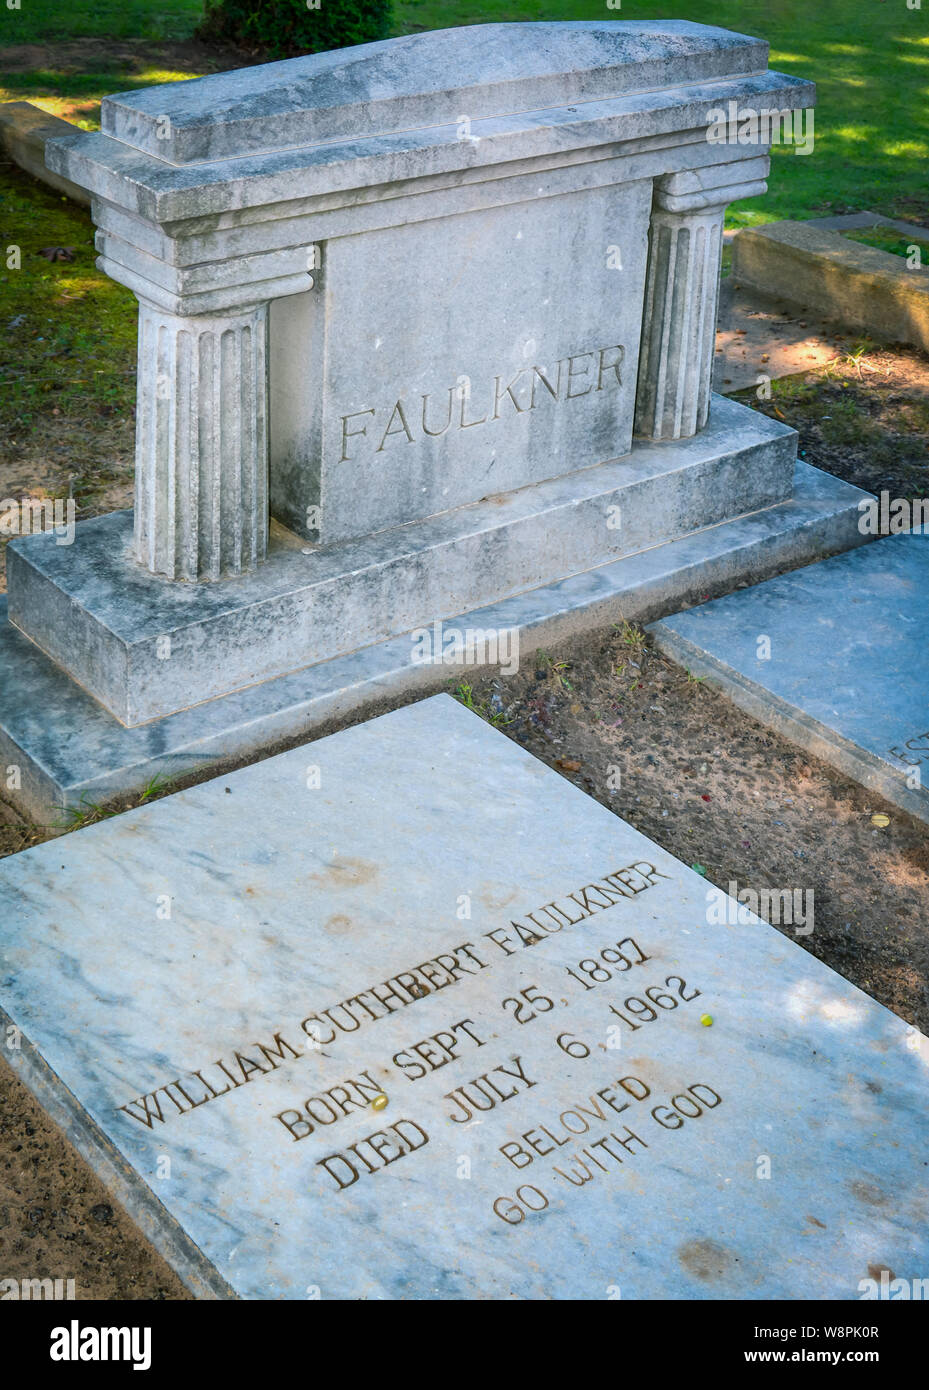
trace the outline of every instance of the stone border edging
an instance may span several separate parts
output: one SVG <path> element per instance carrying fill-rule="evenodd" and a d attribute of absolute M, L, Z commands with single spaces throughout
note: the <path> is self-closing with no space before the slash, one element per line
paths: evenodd
<path fill-rule="evenodd" d="M 929 230 L 870 214 L 853 214 L 847 219 L 833 218 L 801 222 L 787 220 L 741 230 L 733 241 L 732 276 L 743 286 L 822 314 L 847 326 L 863 330 L 884 341 L 908 343 L 929 352 L 929 268 L 909 269 L 900 256 L 846 239 L 836 228 L 840 225 L 851 227 L 886 225 L 929 239 Z"/>
<path fill-rule="evenodd" d="M 28 101 L 0 102 L 0 145 L 12 161 L 32 176 L 84 206 L 89 206 L 91 199 L 87 191 L 70 180 L 50 171 L 45 165 L 45 147 L 48 140 L 78 133 L 80 127 L 46 112 Z"/>

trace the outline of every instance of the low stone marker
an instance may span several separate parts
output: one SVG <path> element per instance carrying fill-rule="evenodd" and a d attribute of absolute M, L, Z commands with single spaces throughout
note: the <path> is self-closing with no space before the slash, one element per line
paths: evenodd
<path fill-rule="evenodd" d="M 842 221 L 838 218 L 797 222 L 788 220 L 741 230 L 733 241 L 732 275 L 743 285 L 802 306 L 805 310 L 827 316 L 836 323 L 859 330 L 882 341 L 907 343 L 929 352 L 929 269 L 920 259 L 918 246 L 912 265 L 901 256 L 845 238 L 837 227 L 822 224 Z M 928 229 L 913 229 L 925 240 L 929 237 Z M 885 225 L 905 225 L 887 219 Z M 880 225 L 878 218 L 869 225 Z"/>
<path fill-rule="evenodd" d="M 765 122 L 751 145 L 711 139 L 714 111 L 733 106 L 775 115 L 812 104 L 812 84 L 768 71 L 764 41 L 688 22 L 593 22 L 491 25 L 417 35 L 105 98 L 101 130 L 48 143 L 49 166 L 91 192 L 102 267 L 140 299 L 135 510 L 81 522 L 72 547 L 47 534 L 16 539 L 8 546 L 9 624 L 0 621 L 0 657 L 14 674 L 0 693 L 0 759 L 19 769 L 21 805 L 39 815 L 269 747 L 332 715 L 423 685 L 413 633 L 439 622 L 548 640 L 608 619 L 657 616 L 691 597 L 856 544 L 856 490 L 796 464 L 796 433 L 710 392 L 722 228 L 727 203 L 764 191 L 769 160 Z M 433 690 L 449 679 L 440 664 L 430 672 Z"/>
<path fill-rule="evenodd" d="M 0 146 L 10 159 L 31 175 L 78 202 L 88 204 L 91 200 L 87 190 L 49 170 L 45 163 L 45 152 L 48 141 L 75 133 L 78 127 L 26 101 L 0 102 Z"/>
<path fill-rule="evenodd" d="M 798 942 L 815 930 L 810 913 L 794 912 L 781 935 L 448 697 L 440 695 L 0 862 L 0 994 L 9 1059 L 187 1284 L 200 1295 L 303 1299 L 855 1299 L 877 1296 L 876 1267 L 911 1287 L 926 1274 L 929 1041 L 815 959 Z"/>
<path fill-rule="evenodd" d="M 704 675 L 746 712 L 915 816 L 929 821 L 929 789 L 923 782 L 929 770 L 929 658 L 926 641 L 925 600 L 929 587 L 929 534 L 895 534 L 848 554 L 834 557 L 662 620 L 650 628 L 660 649 L 693 672 Z M 905 515 L 909 526 L 914 508 L 929 521 L 929 503 L 900 501 L 892 507 L 885 493 L 861 514 L 864 529 L 872 520 L 874 532 Z"/>

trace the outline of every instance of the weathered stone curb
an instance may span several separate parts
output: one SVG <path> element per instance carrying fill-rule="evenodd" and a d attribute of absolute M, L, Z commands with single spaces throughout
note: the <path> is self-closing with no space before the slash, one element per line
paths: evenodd
<path fill-rule="evenodd" d="M 0 103 L 0 145 L 13 162 L 37 179 L 85 206 L 90 205 L 90 196 L 88 192 L 70 180 L 49 170 L 45 163 L 45 147 L 48 140 L 74 134 L 78 131 L 78 127 L 25 101 Z"/>
<path fill-rule="evenodd" d="M 732 276 L 739 284 L 799 305 L 808 311 L 821 313 L 849 327 L 861 329 L 882 340 L 909 343 L 929 352 L 929 269 L 908 269 L 903 259 L 887 252 L 845 239 L 838 231 L 808 222 L 783 221 L 756 228 L 742 229 L 733 240 Z M 874 215 L 874 224 L 883 220 Z"/>

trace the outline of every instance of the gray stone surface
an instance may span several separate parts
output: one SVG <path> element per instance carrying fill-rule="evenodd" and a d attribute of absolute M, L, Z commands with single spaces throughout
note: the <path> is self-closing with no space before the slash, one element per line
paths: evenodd
<path fill-rule="evenodd" d="M 74 200 L 87 205 L 91 200 L 87 190 L 70 181 L 51 172 L 45 164 L 46 143 L 50 140 L 78 133 L 78 127 L 26 101 L 0 102 L 0 146 L 13 161 L 31 175 Z"/>
<path fill-rule="evenodd" d="M 725 100 L 772 108 L 811 105 L 812 85 L 767 72 L 764 42 L 688 22 L 595 22 L 492 25 L 426 33 L 108 98 L 102 130 L 49 146 L 49 164 L 92 190 L 101 268 L 137 293 L 141 307 L 135 555 L 152 573 L 211 581 L 260 565 L 266 504 L 258 481 L 268 469 L 271 514 L 296 533 L 324 545 L 349 540 L 626 454 L 632 442 L 637 375 L 644 378 L 639 433 L 658 440 L 689 436 L 706 423 L 722 219 L 725 203 L 764 190 L 768 149 L 709 143 L 709 113 Z M 661 215 L 673 219 L 678 257 L 653 254 L 646 286 L 647 233 L 654 195 Z M 637 370 L 644 299 L 666 308 L 643 375 Z M 270 304 L 269 375 L 264 382 L 258 329 Z M 229 492 L 241 492 L 243 517 L 223 515 Z"/>
<path fill-rule="evenodd" d="M 149 88 L 106 98 L 101 115 L 101 129 L 122 142 L 176 165 L 211 162 L 248 153 L 396 133 L 444 125 L 465 111 L 472 120 L 590 102 L 622 93 L 647 91 L 673 82 L 692 83 L 765 70 L 768 46 L 759 39 L 685 21 L 589 21 L 476 25 L 422 33 L 174 84 L 166 107 L 163 90 Z"/>
<path fill-rule="evenodd" d="M 293 740 L 418 693 L 447 689 L 449 680 L 468 676 L 473 668 L 413 664 L 409 633 L 134 728 L 126 728 L 5 620 L 6 601 L 0 598 L 0 667 L 6 674 L 0 686 L 0 767 L 20 767 L 22 784 L 17 803 L 41 821 L 61 821 L 63 808 L 107 802 L 119 794 L 141 791 L 156 776 L 171 778 L 245 759 L 284 740 Z M 618 620 L 648 621 L 703 596 L 860 543 L 858 502 L 867 494 L 800 462 L 789 501 L 704 530 L 461 616 L 453 626 L 517 633 L 523 654 Z"/>
<path fill-rule="evenodd" d="M 351 51 L 316 55 L 105 99 L 101 133 L 60 143 L 48 155 L 52 167 L 66 166 L 95 193 L 161 222 L 294 198 L 283 178 L 294 168 L 306 169 L 303 194 L 321 192 L 319 176 L 344 187 L 344 164 L 368 164 L 353 171 L 358 187 L 545 154 L 584 145 L 706 127 L 705 110 L 730 98 L 760 99 L 795 108 L 813 104 L 813 84 L 766 71 L 767 44 L 757 39 L 686 21 L 593 21 L 575 23 L 487 25 L 422 33 Z M 471 121 L 473 141 L 457 129 L 463 116 Z M 239 168 L 222 168 L 232 158 Z"/>
<path fill-rule="evenodd" d="M 267 305 L 262 305 L 234 316 L 177 318 L 147 303 L 140 303 L 138 369 L 141 378 L 160 382 L 161 389 L 141 395 L 136 416 L 136 465 L 134 557 L 151 573 L 179 580 L 215 579 L 251 572 L 266 555 L 268 534 Z"/>
<path fill-rule="evenodd" d="M 870 210 L 856 213 L 840 214 L 827 217 L 808 219 L 808 225 L 829 230 L 841 231 L 869 229 L 878 226 L 898 231 L 902 235 L 925 240 L 929 230 L 926 226 L 888 217 Z"/>
<path fill-rule="evenodd" d="M 446 697 L 412 706 L 0 863 L 3 1022 L 20 1030 L 7 1055 L 152 1240 L 197 1293 L 290 1299 L 858 1299 L 875 1263 L 904 1280 L 924 1278 L 929 1245 L 925 1222 L 928 1040 L 745 909 L 726 926 L 705 880 Z"/>
<path fill-rule="evenodd" d="M 278 528 L 266 563 L 255 574 L 216 585 L 167 584 L 132 561 L 130 513 L 111 514 L 80 524 L 72 547 L 58 546 L 51 534 L 14 540 L 7 551 L 10 617 L 42 650 L 126 724 L 134 725 L 367 645 L 436 619 L 446 619 L 783 500 L 791 493 L 795 432 L 734 402 L 718 398 L 712 424 L 697 437 L 671 445 L 641 445 L 630 457 L 443 513 L 421 523 L 378 532 L 350 544 L 311 550 Z"/>
<path fill-rule="evenodd" d="M 639 367 L 636 426 L 638 433 L 652 440 L 685 438 L 703 429 L 708 419 L 717 316 L 724 214 L 731 192 L 725 167 L 670 175 L 656 183 L 650 235 L 647 285 L 643 313 L 643 342 Z M 765 157 L 741 165 L 744 183 L 740 196 L 765 191 L 769 160 Z"/>
<path fill-rule="evenodd" d="M 899 534 L 661 620 L 651 629 L 660 648 L 692 671 L 703 674 L 750 714 L 915 816 L 929 821 L 929 788 L 922 783 L 929 772 L 929 660 L 926 637 L 926 596 L 929 591 L 929 535 Z M 764 639 L 769 638 L 771 657 L 759 658 Z"/>

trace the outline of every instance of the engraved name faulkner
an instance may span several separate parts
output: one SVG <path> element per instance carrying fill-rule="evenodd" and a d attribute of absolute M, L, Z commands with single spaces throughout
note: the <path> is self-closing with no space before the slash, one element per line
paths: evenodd
<path fill-rule="evenodd" d="M 314 1051 L 325 1047 L 327 1057 L 341 1037 L 403 1010 L 419 1001 L 544 942 L 550 936 L 583 923 L 671 878 L 643 860 L 615 871 L 482 936 L 478 942 L 466 942 L 301 1020 L 300 1028 Z M 678 1129 L 721 1104 L 720 1094 L 702 1081 L 690 1081 L 669 1097 L 658 1097 L 642 1076 L 591 1076 L 586 1094 L 563 1107 L 551 1102 L 526 1130 L 507 1136 L 497 1151 L 517 1171 L 553 1155 L 558 1161 L 540 1181 L 580 1187 L 650 1147 L 646 1137 L 615 1118 L 633 1109 L 639 1128 Z M 543 988 L 533 983 L 500 1000 L 499 1009 L 519 1028 L 530 1026 L 578 998 L 594 992 L 593 1007 L 603 1004 L 601 1027 L 587 1023 L 587 1039 L 564 1027 L 552 1038 L 556 1056 L 595 1059 L 602 1033 L 611 1039 L 607 1046 L 622 1047 L 624 1038 L 687 1006 L 702 994 L 692 982 L 657 965 L 636 936 L 616 937 L 616 927 L 601 941 L 585 940 L 591 954 L 558 972 Z M 305 1054 L 279 1031 L 270 1043 L 254 1043 L 117 1108 L 149 1129 L 226 1095 Z M 418 1121 L 402 1118 L 314 1161 L 340 1191 L 430 1144 L 430 1135 Z M 443 1095 L 445 1122 L 469 1126 L 480 1112 L 496 1110 L 544 1080 L 517 1054 L 494 1060 Z M 391 1066 L 411 1084 L 495 1041 L 494 1022 L 463 1017 L 393 1053 Z M 296 1142 L 335 1124 L 356 1111 L 366 1111 L 385 1087 L 368 1069 L 273 1116 Z M 533 1181 L 494 1201 L 493 1212 L 510 1225 L 549 1205 L 548 1193 Z M 390 1066 L 374 1069 L 389 1076 Z"/>
<path fill-rule="evenodd" d="M 511 376 L 495 375 L 492 387 L 488 383 L 481 393 L 474 393 L 460 381 L 441 393 L 398 399 L 391 406 L 380 408 L 370 407 L 341 416 L 341 463 L 357 456 L 358 447 L 378 441 L 374 453 L 384 452 L 392 440 L 403 438 L 409 444 L 428 437 L 440 437 L 451 429 L 461 431 L 490 423 L 508 415 L 523 415 L 549 400 L 559 402 L 621 387 L 621 370 L 625 353 L 620 344 L 567 356 L 556 362 L 553 370 L 540 365 L 524 366 Z"/>

